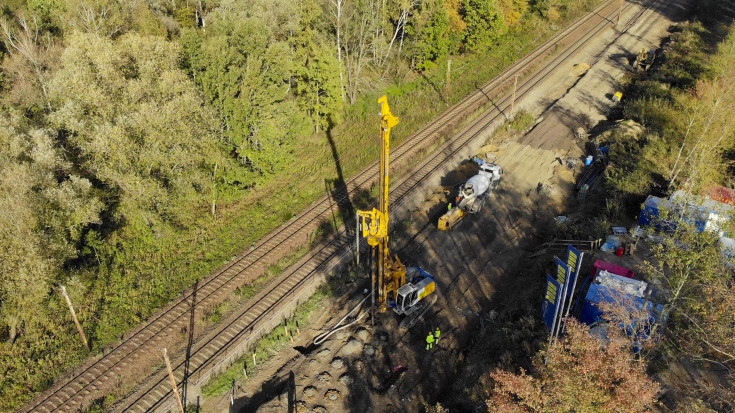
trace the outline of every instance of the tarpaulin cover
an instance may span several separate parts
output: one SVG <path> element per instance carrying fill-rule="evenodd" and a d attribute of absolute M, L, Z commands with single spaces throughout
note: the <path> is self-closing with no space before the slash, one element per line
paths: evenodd
<path fill-rule="evenodd" d="M 595 283 L 591 283 L 581 310 L 580 321 L 588 325 L 590 325 L 602 319 L 602 312 L 597 306 L 600 302 L 615 303 L 620 301 L 620 291 Z M 630 296 L 626 297 L 637 311 L 644 308 L 644 302 L 646 305 L 646 310 L 650 313 L 654 320 L 657 319 L 663 310 L 663 306 L 652 302 L 643 298 Z"/>

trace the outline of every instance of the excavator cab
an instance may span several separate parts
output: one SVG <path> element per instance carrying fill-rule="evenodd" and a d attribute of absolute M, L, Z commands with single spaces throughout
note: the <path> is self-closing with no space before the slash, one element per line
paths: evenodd
<path fill-rule="evenodd" d="M 414 289 L 407 289 L 410 291 L 404 291 L 399 293 L 398 297 L 394 303 L 394 311 L 398 312 L 405 311 L 413 305 L 414 305 L 417 300 L 418 296 L 418 292 Z"/>
<path fill-rule="evenodd" d="M 394 311 L 400 315 L 409 315 L 418 310 L 421 306 L 421 300 L 435 291 L 436 285 L 435 281 L 429 273 L 418 267 L 409 267 L 407 270 L 407 277 L 411 280 L 400 287 L 396 293 L 396 299 L 389 302 Z"/>

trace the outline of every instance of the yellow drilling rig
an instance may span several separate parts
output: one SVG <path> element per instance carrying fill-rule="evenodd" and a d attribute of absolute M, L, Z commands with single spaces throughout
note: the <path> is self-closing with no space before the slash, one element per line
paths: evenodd
<path fill-rule="evenodd" d="M 406 267 L 397 256 L 391 254 L 389 248 L 389 165 L 390 131 L 400 121 L 391 113 L 386 96 L 382 96 L 378 101 L 381 107 L 381 122 L 380 126 L 381 142 L 381 153 L 379 175 L 379 184 L 380 190 L 378 206 L 369 211 L 356 211 L 361 223 L 361 234 L 373 249 L 373 256 L 377 255 L 372 271 L 373 309 L 377 298 L 378 308 L 382 311 L 392 308 L 397 314 L 410 316 L 401 323 L 401 327 L 411 327 L 436 299 L 435 293 L 430 300 L 424 299 L 435 291 L 436 285 L 434 278 L 429 273 L 418 267 Z"/>

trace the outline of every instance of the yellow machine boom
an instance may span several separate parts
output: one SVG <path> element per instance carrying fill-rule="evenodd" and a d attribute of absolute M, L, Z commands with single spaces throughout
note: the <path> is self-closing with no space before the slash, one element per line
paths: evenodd
<path fill-rule="evenodd" d="M 418 267 L 407 268 L 398 258 L 391 255 L 388 244 L 389 214 L 389 167 L 390 129 L 398 123 L 398 118 L 393 116 L 388 105 L 387 99 L 384 95 L 378 101 L 381 106 L 381 123 L 380 127 L 381 141 L 381 156 L 379 178 L 380 192 L 379 196 L 378 207 L 368 211 L 358 211 L 357 215 L 361 220 L 363 237 L 367 238 L 368 244 L 374 248 L 373 252 L 377 252 L 377 262 L 372 272 L 372 287 L 376 287 L 377 276 L 377 293 L 373 293 L 373 300 L 377 299 L 378 305 L 382 312 L 392 307 L 397 314 L 404 316 L 401 326 L 406 327 L 413 325 L 436 300 L 436 294 L 432 295 L 436 288 L 436 283 L 432 275 Z M 431 294 L 432 300 L 424 299 Z M 375 308 L 375 300 L 372 307 Z"/>
<path fill-rule="evenodd" d="M 387 100 L 387 96 L 383 96 L 377 101 L 381 106 L 381 122 L 380 126 L 381 140 L 381 156 L 379 180 L 380 192 L 378 205 L 380 209 L 374 208 L 369 211 L 357 211 L 358 215 L 362 220 L 362 235 L 367 238 L 368 244 L 378 249 L 377 273 L 378 289 L 377 297 L 378 303 L 383 309 L 387 308 L 388 298 L 395 298 L 398 288 L 405 284 L 406 269 L 399 259 L 391 255 L 388 247 L 389 199 L 389 166 L 390 132 L 391 128 L 400 122 L 398 118 L 392 115 Z M 375 285 L 375 277 L 372 284 Z"/>

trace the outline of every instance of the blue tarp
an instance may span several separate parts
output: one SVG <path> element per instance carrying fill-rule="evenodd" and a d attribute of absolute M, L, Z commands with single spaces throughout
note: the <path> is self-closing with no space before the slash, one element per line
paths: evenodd
<path fill-rule="evenodd" d="M 731 220 L 734 211 L 733 206 L 714 200 L 688 195 L 681 191 L 676 191 L 669 200 L 649 195 L 642 206 L 642 210 L 638 221 L 641 226 L 652 225 L 661 230 L 668 231 L 676 231 L 677 225 L 675 220 L 661 219 L 661 211 L 666 210 L 673 216 L 680 216 L 683 221 L 695 225 L 699 232 L 707 230 L 720 231 L 723 236 L 723 222 Z"/>
<path fill-rule="evenodd" d="M 673 232 L 677 228 L 677 224 L 675 220 L 660 219 L 661 211 L 665 210 L 672 214 L 676 213 L 677 206 L 670 200 L 649 195 L 642 207 L 642 211 L 639 217 L 639 225 L 644 226 L 649 225 L 653 225 L 656 229 Z M 704 231 L 707 224 L 707 215 L 701 213 L 698 208 L 692 206 L 688 206 L 689 211 L 683 215 L 682 220 L 687 223 L 694 224 L 699 232 Z"/>
<path fill-rule="evenodd" d="M 594 323 L 603 320 L 602 312 L 597 305 L 601 302 L 616 303 L 622 293 L 612 288 L 595 283 L 591 283 L 582 307 L 580 317 L 580 321 L 588 325 L 592 325 Z M 626 295 L 636 310 L 640 310 L 644 308 L 644 303 L 651 317 L 650 322 L 657 321 L 663 310 L 663 306 L 635 296 Z"/>

